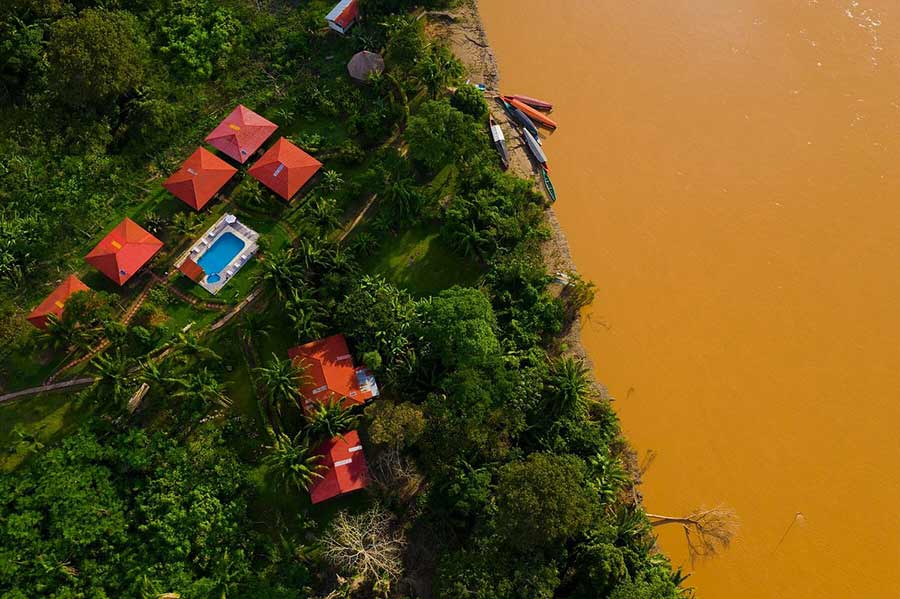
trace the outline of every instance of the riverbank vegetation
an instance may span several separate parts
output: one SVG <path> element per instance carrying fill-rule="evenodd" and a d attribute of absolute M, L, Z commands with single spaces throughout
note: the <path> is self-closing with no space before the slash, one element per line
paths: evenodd
<path fill-rule="evenodd" d="M 681 578 L 655 550 L 649 521 L 637 502 L 632 462 L 610 404 L 597 395 L 585 364 L 570 355 L 563 339 L 594 290 L 586 281 L 561 290 L 543 265 L 540 248 L 549 236 L 543 198 L 528 182 L 503 173 L 487 139 L 483 101 L 472 87 L 454 97 L 446 89 L 464 85 L 464 68 L 439 41 L 425 37 L 422 19 L 405 0 L 364 0 L 362 21 L 344 38 L 325 28 L 329 4 L 247 0 L 56 1 L 14 0 L 0 8 L 2 133 L 9 149 L 0 160 L 0 375 L 3 393 L 55 381 L 88 379 L 79 389 L 22 397 L 0 407 L 0 596 L 193 598 L 382 597 L 500 598 L 607 597 L 622 599 L 679 597 Z M 195 213 L 162 190 L 161 183 L 238 102 L 278 124 L 280 132 L 324 163 L 324 171 L 306 195 L 285 204 L 240 170 L 233 185 L 204 211 Z M 303 411 L 297 391 L 307 374 L 287 358 L 287 349 L 337 332 L 346 336 L 355 359 L 371 368 L 383 393 L 366 407 L 347 410 L 334 401 Z M 260 233 L 261 252 L 217 297 L 167 272 L 195 236 L 227 211 Z M 148 266 L 121 289 L 85 265 L 81 256 L 126 215 L 167 244 Z M 367 490 L 312 506 L 307 488 L 322 472 L 312 451 L 322 440 L 359 429 L 372 477 Z M 62 317 L 38 332 L 23 318 L 63 277 L 76 272 L 93 291 L 72 296 Z M 361 85 L 351 83 L 344 66 L 361 49 L 383 52 L 388 69 Z"/>

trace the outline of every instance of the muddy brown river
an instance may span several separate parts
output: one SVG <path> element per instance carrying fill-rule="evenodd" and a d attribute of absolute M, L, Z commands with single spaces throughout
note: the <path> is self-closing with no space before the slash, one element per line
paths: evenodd
<path fill-rule="evenodd" d="M 900 2 L 886 0 L 481 0 L 480 9 L 500 66 L 504 91 L 552 99 L 560 129 L 544 141 L 560 200 L 555 206 L 580 271 L 598 284 L 599 294 L 585 327 L 584 340 L 600 378 L 611 388 L 626 433 L 638 451 L 657 453 L 643 486 L 648 511 L 680 515 L 700 506 L 729 505 L 740 514 L 742 529 L 724 555 L 691 566 L 680 529 L 659 528 L 661 547 L 689 573 L 701 599 L 820 599 L 824 597 L 900 597 L 900 330 Z"/>

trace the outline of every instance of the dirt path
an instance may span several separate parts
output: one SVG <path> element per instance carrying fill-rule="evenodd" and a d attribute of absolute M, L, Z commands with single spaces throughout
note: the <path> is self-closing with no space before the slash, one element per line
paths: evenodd
<path fill-rule="evenodd" d="M 85 377 L 67 381 L 39 386 L 2 395 L 0 395 L 0 404 L 24 397 L 52 391 L 67 389 L 77 389 L 94 383 L 95 379 L 92 377 Z"/>
<path fill-rule="evenodd" d="M 338 238 L 338 242 L 343 242 L 346 237 L 351 233 L 364 217 L 379 195 L 375 192 L 367 201 L 361 210 L 345 229 Z"/>

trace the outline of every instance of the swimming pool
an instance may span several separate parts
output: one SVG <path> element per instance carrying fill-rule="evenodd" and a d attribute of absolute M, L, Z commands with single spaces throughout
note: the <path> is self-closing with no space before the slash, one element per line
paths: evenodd
<path fill-rule="evenodd" d="M 211 279 L 213 275 L 217 275 L 245 248 L 245 242 L 229 231 L 222 234 L 200 258 L 197 263 Z"/>

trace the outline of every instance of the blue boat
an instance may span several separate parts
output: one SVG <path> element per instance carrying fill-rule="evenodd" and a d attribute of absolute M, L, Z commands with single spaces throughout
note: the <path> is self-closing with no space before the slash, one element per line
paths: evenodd
<path fill-rule="evenodd" d="M 538 131 L 532 120 L 520 110 L 517 108 L 512 106 L 503 99 L 499 99 L 504 107 L 514 120 L 518 122 L 522 126 L 529 132 L 531 133 L 538 142 L 540 144 Z"/>

